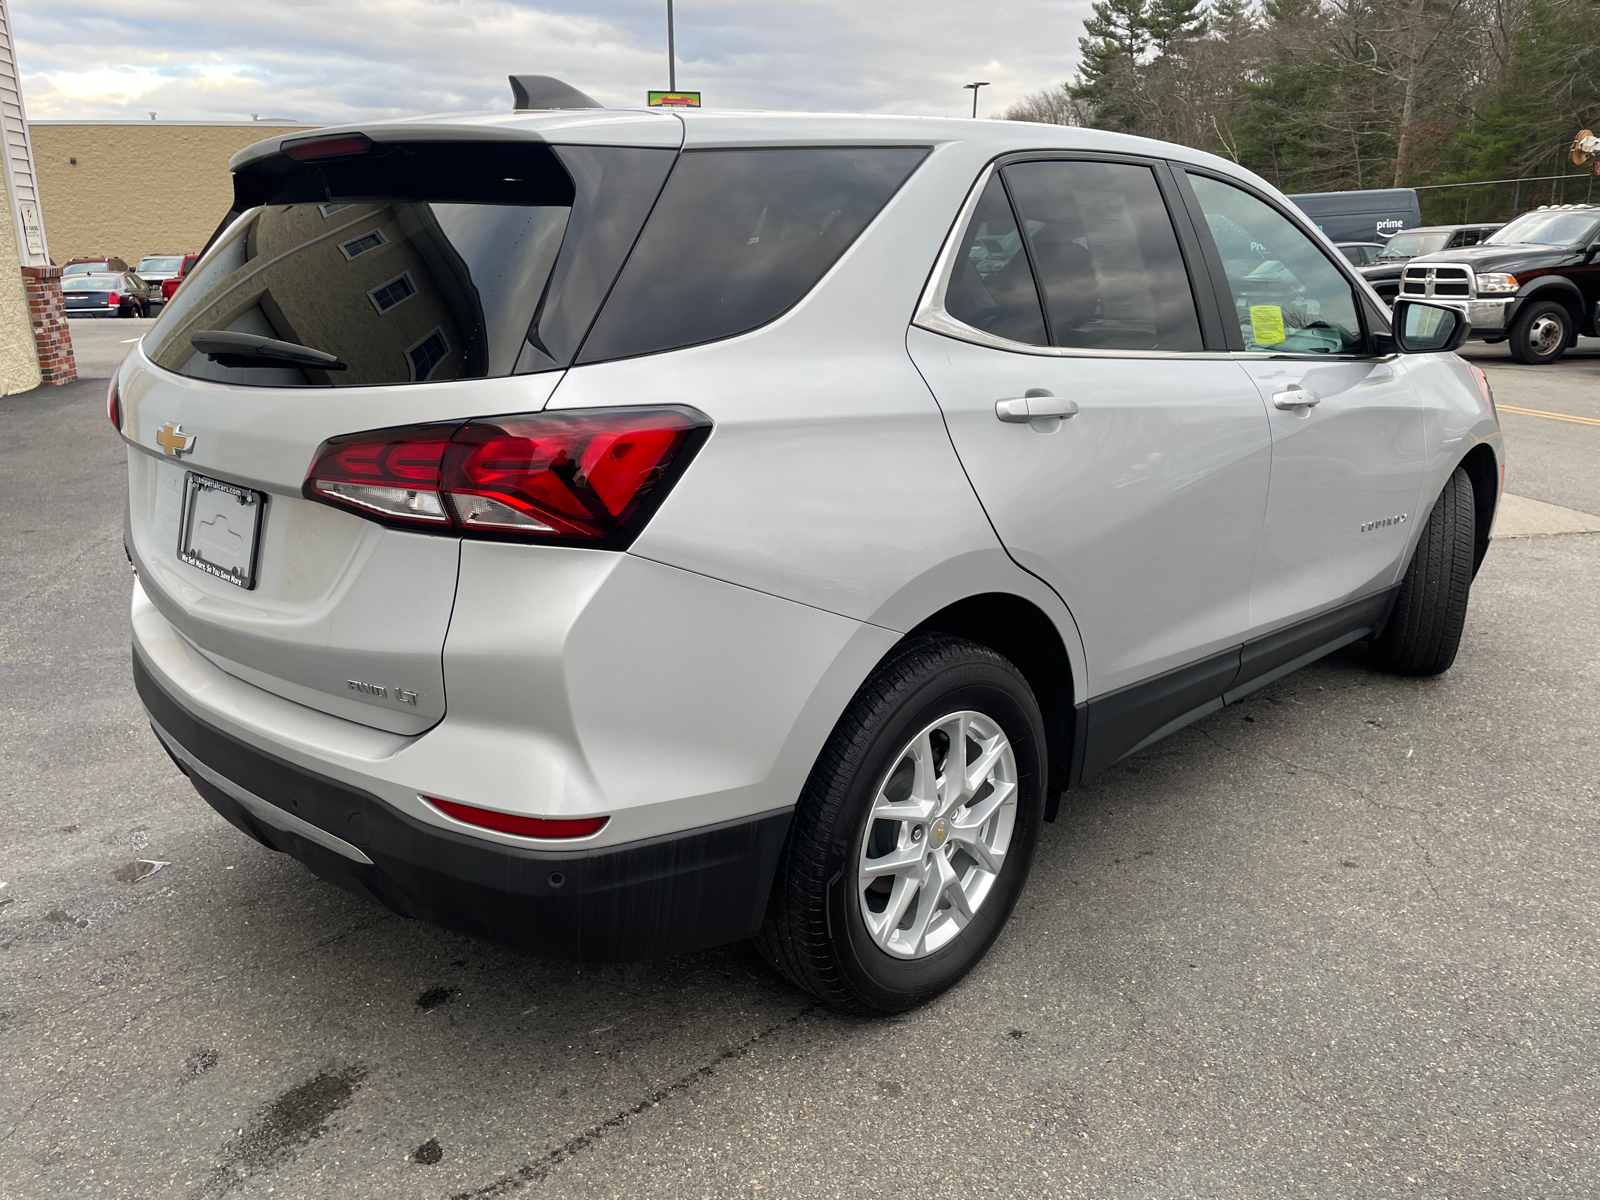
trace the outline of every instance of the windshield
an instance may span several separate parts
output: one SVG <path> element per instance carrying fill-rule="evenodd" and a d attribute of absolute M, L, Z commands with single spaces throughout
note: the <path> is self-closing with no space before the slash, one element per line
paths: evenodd
<path fill-rule="evenodd" d="M 1393 236 L 1379 255 L 1379 259 L 1409 258 L 1435 252 L 1445 247 L 1449 239 L 1449 231 L 1422 233 L 1401 233 Z"/>
<path fill-rule="evenodd" d="M 176 272 L 181 264 L 181 256 L 147 256 L 141 260 L 136 268 L 137 272 L 142 274 L 165 271 Z"/>
<path fill-rule="evenodd" d="M 1593 238 L 1597 224 L 1594 210 L 1578 211 L 1539 211 L 1523 214 L 1485 239 L 1487 244 L 1538 244 L 1556 246 L 1565 246 L 1585 243 Z"/>

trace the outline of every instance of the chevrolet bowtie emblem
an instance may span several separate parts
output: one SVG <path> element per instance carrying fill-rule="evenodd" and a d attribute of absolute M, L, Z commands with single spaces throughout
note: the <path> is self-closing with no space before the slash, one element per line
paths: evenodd
<path fill-rule="evenodd" d="M 197 435 L 185 433 L 182 429 L 180 423 L 168 423 L 160 428 L 155 439 L 167 454 L 178 456 L 192 450 Z"/>

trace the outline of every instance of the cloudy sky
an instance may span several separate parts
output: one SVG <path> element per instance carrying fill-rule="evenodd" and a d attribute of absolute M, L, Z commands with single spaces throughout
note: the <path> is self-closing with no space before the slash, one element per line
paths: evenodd
<path fill-rule="evenodd" d="M 325 122 L 509 106 L 509 73 L 543 73 L 566 79 L 608 105 L 637 105 L 647 89 L 667 87 L 664 0 L 143 0 L 8 0 L 30 119 L 134 118 L 247 120 L 252 114 Z M 991 80 L 979 104 L 983 116 L 1073 73 L 1086 0 L 677 0 L 678 87 L 701 90 L 708 107 L 949 114 L 971 111 L 967 81 Z"/>

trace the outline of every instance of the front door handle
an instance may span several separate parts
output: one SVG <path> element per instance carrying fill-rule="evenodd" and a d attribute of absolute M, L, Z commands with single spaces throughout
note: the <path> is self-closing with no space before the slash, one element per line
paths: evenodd
<path fill-rule="evenodd" d="M 1298 386 L 1273 394 L 1273 404 L 1277 409 L 1290 410 L 1313 407 L 1321 402 L 1321 396 L 1316 392 Z"/>
<path fill-rule="evenodd" d="M 1079 413 L 1079 405 L 1073 400 L 1055 397 L 1048 389 L 1027 389 L 1024 397 L 997 400 L 995 408 L 997 416 L 1001 421 L 1011 423 L 1024 423 L 1041 418 L 1069 418 Z"/>

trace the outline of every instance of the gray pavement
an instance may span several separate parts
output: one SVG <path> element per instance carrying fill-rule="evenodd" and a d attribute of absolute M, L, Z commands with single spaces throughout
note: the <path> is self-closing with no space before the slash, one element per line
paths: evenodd
<path fill-rule="evenodd" d="M 198 800 L 150 736 L 127 676 L 127 567 L 119 542 L 123 452 L 103 423 L 104 379 L 0 400 L 0 629 L 5 795 L 0 818 L 0 1197 L 26 1197 L 945 1196 L 1348 1198 L 1590 1197 L 1600 1169 L 1593 1117 L 1600 1102 L 1596 778 L 1600 714 L 1600 534 L 1497 542 L 1478 579 L 1461 658 L 1445 677 L 1421 682 L 1379 675 L 1353 650 L 1307 669 L 1135 757 L 1074 795 L 1044 836 L 1035 873 L 1009 930 L 969 981 L 919 1012 L 880 1022 L 836 1018 L 776 979 L 743 946 L 617 969 L 542 962 L 372 909 L 242 837 Z M 1537 500 L 1600 513 L 1582 490 L 1595 428 L 1543 418 L 1505 418 L 1518 492 Z M 1578 359 L 1532 376 L 1486 358 L 1501 403 L 1600 417 L 1600 371 Z M 111 363 L 127 322 L 104 322 L 79 342 Z"/>

